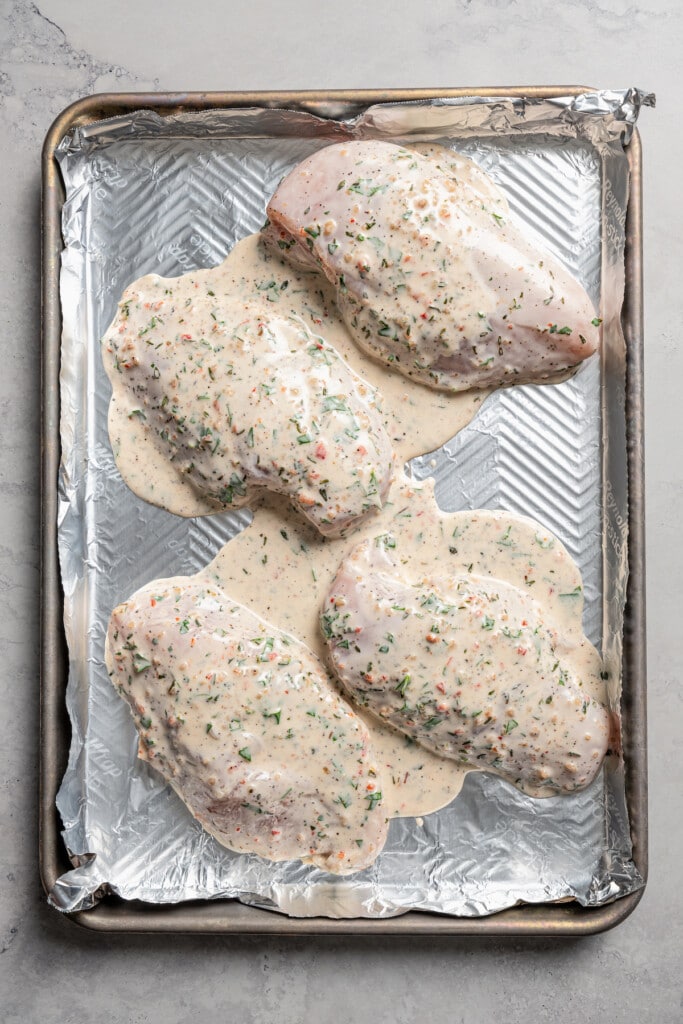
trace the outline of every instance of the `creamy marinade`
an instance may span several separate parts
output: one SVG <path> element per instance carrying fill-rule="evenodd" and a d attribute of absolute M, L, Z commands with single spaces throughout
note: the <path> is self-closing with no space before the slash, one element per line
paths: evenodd
<path fill-rule="evenodd" d="M 483 510 L 443 514 L 437 507 L 430 480 L 417 485 L 402 475 L 394 484 L 383 512 L 342 540 L 332 541 L 321 537 L 276 496 L 268 496 L 256 510 L 252 525 L 225 546 L 204 573 L 269 621 L 300 638 L 325 662 L 327 653 L 319 621 L 325 598 L 341 563 L 363 539 L 381 547 L 390 535 L 392 561 L 404 566 L 410 579 L 466 573 L 503 580 L 529 595 L 543 608 L 546 622 L 557 632 L 557 651 L 563 663 L 581 682 L 588 697 L 605 703 L 600 656 L 582 633 L 583 590 L 579 570 L 562 544 L 532 520 L 508 513 Z M 433 812 L 451 801 L 460 791 L 467 770 L 421 747 L 385 726 L 361 707 L 355 707 L 368 726 L 384 779 L 383 804 L 387 815 L 412 816 Z M 262 585 L 267 570 L 270 587 Z"/>
<path fill-rule="evenodd" d="M 298 858 L 339 875 L 361 870 L 374 861 L 385 842 L 388 821 L 380 808 L 382 787 L 367 729 L 331 685 L 322 666 L 303 643 L 281 632 L 204 579 L 178 578 L 152 581 L 113 611 L 107 635 L 106 656 L 117 691 L 129 703 L 140 737 L 139 756 L 158 768 L 210 834 L 239 852 L 255 852 L 276 861 Z"/>
<path fill-rule="evenodd" d="M 337 311 L 331 287 L 315 273 L 295 270 L 266 251 L 258 234 L 241 240 L 221 265 L 168 280 L 151 274 L 136 281 L 124 292 L 116 319 L 102 341 L 103 360 L 114 391 L 109 410 L 109 432 L 117 466 L 128 486 L 143 499 L 183 516 L 207 515 L 220 510 L 220 503 L 200 493 L 187 476 L 181 476 L 168 456 L 172 454 L 154 430 L 149 412 L 129 386 L 127 336 L 143 335 L 149 355 L 149 377 L 161 372 L 154 362 L 155 347 L 166 339 L 165 318 L 171 310 L 182 310 L 181 333 L 189 339 L 200 337 L 204 331 L 213 339 L 229 338 L 234 327 L 252 319 L 275 316 L 300 318 L 303 329 L 323 337 L 358 377 L 372 385 L 381 394 L 380 418 L 400 463 L 439 447 L 469 422 L 488 392 L 461 394 L 434 391 L 388 370 L 357 349 Z M 248 394 L 233 393 L 229 409 L 234 420 L 246 422 L 253 413 Z M 181 339 L 176 355 L 179 368 L 186 362 Z"/>
<path fill-rule="evenodd" d="M 340 564 L 364 538 L 372 545 L 390 534 L 393 560 L 408 567 L 411 580 L 464 573 L 502 580 L 534 596 L 556 636 L 556 648 L 564 664 L 581 682 L 589 698 L 604 699 L 598 654 L 581 633 L 583 599 L 579 572 L 562 545 L 532 521 L 505 513 L 478 511 L 446 515 L 437 508 L 430 482 L 417 486 L 400 473 L 359 527 L 352 524 L 341 539 L 331 540 L 296 513 L 285 496 L 260 489 L 250 495 L 255 518 L 250 527 L 228 544 L 205 570 L 184 582 L 220 586 L 263 619 L 299 639 L 324 661 L 327 655 L 319 625 L 320 608 Z M 104 361 L 114 388 L 108 424 L 117 465 L 128 485 L 144 499 L 185 517 L 215 513 L 221 504 L 200 494 L 186 474 L 181 477 L 158 442 L 137 397 L 131 394 L 116 366 L 121 356 L 114 331 L 143 330 L 152 348 L 162 339 L 165 310 L 181 308 L 188 338 L 196 336 L 212 309 L 214 296 L 219 298 L 221 321 L 239 323 L 277 316 L 321 339 L 339 353 L 352 372 L 378 390 L 367 399 L 380 418 L 400 463 L 438 447 L 470 421 L 487 392 L 459 393 L 431 390 L 376 363 L 356 347 L 336 309 L 333 290 L 319 275 L 296 269 L 266 250 L 255 234 L 241 241 L 220 266 L 174 279 L 142 278 L 128 289 L 121 303 L 127 306 L 126 326 L 116 321 L 103 341 Z M 436 755 L 357 709 L 370 731 L 377 770 L 383 781 L 379 807 L 387 817 L 427 814 L 449 803 L 459 792 L 467 769 Z M 194 737 L 195 746 L 215 756 L 214 737 Z M 236 392 L 231 399 L 237 420 L 247 399 Z"/>
<path fill-rule="evenodd" d="M 323 603 L 320 620 L 334 672 L 354 702 L 430 751 L 464 766 L 491 770 L 529 795 L 540 796 L 575 792 L 593 780 L 609 744 L 610 720 L 605 708 L 588 694 L 582 674 L 574 672 L 562 654 L 566 643 L 531 590 L 536 581 L 527 571 L 524 587 L 473 572 L 474 562 L 455 572 L 445 557 L 425 575 L 399 548 L 394 531 L 360 543 L 343 562 Z M 503 547 L 515 542 L 511 525 L 489 543 Z M 576 589 L 559 595 L 567 601 L 579 596 Z M 460 535 L 456 526 L 454 541 L 456 547 Z"/>
<path fill-rule="evenodd" d="M 587 293 L 569 272 L 516 223 L 500 190 L 473 162 L 442 147 L 432 147 L 428 154 L 382 140 L 343 141 L 317 150 L 285 176 L 269 202 L 264 237 L 294 265 L 318 268 L 335 287 L 338 307 L 358 347 L 407 376 L 431 386 L 455 391 L 543 380 L 586 359 L 597 348 L 599 323 Z"/>
<path fill-rule="evenodd" d="M 582 634 L 583 595 L 580 572 L 562 544 L 532 520 L 504 512 L 486 511 L 443 513 L 436 506 L 431 481 L 417 485 L 402 475 L 395 483 L 382 513 L 346 538 L 330 541 L 299 516 L 282 496 L 267 494 L 255 510 L 253 524 L 228 543 L 205 569 L 193 577 L 178 577 L 164 583 L 178 588 L 219 587 L 266 622 L 302 641 L 323 663 L 328 659 L 319 617 L 327 611 L 325 599 L 341 563 L 366 540 L 381 563 L 388 549 L 393 563 L 403 567 L 411 580 L 466 574 L 504 582 L 518 589 L 520 602 L 532 597 L 543 610 L 544 623 L 555 632 L 555 649 L 564 669 L 578 679 L 587 699 L 606 703 L 600 655 Z M 370 732 L 374 771 L 382 781 L 376 795 L 386 816 L 420 816 L 447 805 L 460 791 L 468 768 L 430 752 L 381 722 L 363 708 L 353 705 Z M 180 647 L 163 655 L 168 677 L 189 675 L 187 642 L 182 639 Z M 191 742 L 196 756 L 216 760 L 215 736 L 195 731 Z M 307 725 L 305 708 L 292 708 L 291 715 Z M 510 659 L 504 640 L 499 646 L 502 659 Z M 543 787 L 525 787 L 538 796 Z M 141 591 L 130 600 L 139 604 Z M 159 581 L 145 589 L 162 588 Z M 115 666 L 108 651 L 109 670 Z M 253 632 L 264 634 L 263 625 Z"/>

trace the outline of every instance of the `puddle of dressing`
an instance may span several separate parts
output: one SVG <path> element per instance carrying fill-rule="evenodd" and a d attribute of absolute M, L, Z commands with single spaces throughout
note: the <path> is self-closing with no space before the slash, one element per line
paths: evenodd
<path fill-rule="evenodd" d="M 464 572 L 499 578 L 532 591 L 562 638 L 558 649 L 582 679 L 589 694 L 603 701 L 599 655 L 582 635 L 581 618 L 583 603 L 580 574 L 562 544 L 532 521 L 503 512 L 480 511 L 443 514 L 436 505 L 431 481 L 416 485 L 400 473 L 383 508 L 343 539 L 325 539 L 294 510 L 286 497 L 262 490 L 254 503 L 252 525 L 232 540 L 195 579 L 205 574 L 258 615 L 307 644 L 325 662 L 326 654 L 318 622 L 321 603 L 343 558 L 363 539 L 391 531 L 398 547 L 393 553 L 408 567 L 406 578 Z M 193 301 L 199 289 L 214 292 L 227 320 L 233 308 L 236 324 L 252 313 L 299 316 L 312 332 L 325 337 L 352 369 L 380 391 L 382 419 L 400 463 L 434 450 L 468 424 L 489 392 L 456 393 L 433 390 L 391 371 L 362 353 L 354 344 L 336 310 L 332 289 L 319 275 L 296 270 L 264 250 L 257 234 L 243 239 L 220 266 L 169 280 L 175 305 L 187 303 L 187 330 L 192 333 Z M 139 401 L 125 390 L 122 374 L 115 373 L 105 339 L 103 355 L 114 390 L 109 412 L 109 430 L 117 466 L 129 487 L 143 499 L 184 517 L 216 513 L 216 505 L 203 500 L 156 445 L 154 432 L 134 413 Z M 370 729 L 379 769 L 383 776 L 383 808 L 387 816 L 422 816 L 449 804 L 460 791 L 467 771 L 425 750 L 356 707 Z M 146 278 L 130 286 L 144 299 Z"/>

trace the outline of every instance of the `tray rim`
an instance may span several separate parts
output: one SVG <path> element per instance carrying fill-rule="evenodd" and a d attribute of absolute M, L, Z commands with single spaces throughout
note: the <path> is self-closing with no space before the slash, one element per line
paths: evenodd
<path fill-rule="evenodd" d="M 636 129 L 626 150 L 630 171 L 630 190 L 626 221 L 625 292 L 622 321 L 626 343 L 626 434 L 628 477 L 628 553 L 629 575 L 624 622 L 622 720 L 624 724 L 626 788 L 634 860 L 644 881 L 642 889 L 598 908 L 583 908 L 574 902 L 516 906 L 486 917 L 472 918 L 445 916 L 414 911 L 389 919 L 292 918 L 229 900 L 196 901 L 162 906 L 106 896 L 92 909 L 64 915 L 77 924 L 98 932 L 290 935 L 457 935 L 577 937 L 606 931 L 627 919 L 641 900 L 647 879 L 648 859 L 646 708 L 643 391 L 642 161 L 640 135 Z M 47 132 L 42 152 L 41 265 L 41 510 L 39 860 L 41 882 L 47 894 L 61 873 L 71 867 L 62 840 L 56 796 L 68 755 L 70 728 L 64 703 L 68 663 L 63 624 L 63 605 L 57 546 L 59 439 L 59 383 L 62 327 L 59 282 L 62 246 L 61 215 L 64 193 L 55 157 L 56 146 L 67 132 L 77 127 L 145 107 L 162 115 L 213 108 L 262 106 L 301 109 L 318 114 L 331 103 L 353 105 L 465 97 L 550 99 L 594 90 L 588 86 L 449 88 L 217 92 L 101 93 L 82 98 L 63 109 Z"/>

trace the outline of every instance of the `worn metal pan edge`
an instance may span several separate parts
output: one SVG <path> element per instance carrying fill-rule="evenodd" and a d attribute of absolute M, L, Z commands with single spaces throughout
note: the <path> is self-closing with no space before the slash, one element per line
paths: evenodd
<path fill-rule="evenodd" d="M 149 108 L 162 115 L 188 110 L 248 106 L 291 107 L 318 114 L 332 103 L 351 114 L 359 104 L 412 101 L 439 98 L 524 96 L 541 100 L 593 90 L 576 85 L 547 87 L 527 86 L 446 89 L 256 92 L 103 93 L 77 100 L 57 116 L 46 136 L 42 154 L 41 417 L 41 573 L 39 863 L 42 885 L 47 894 L 60 874 L 71 867 L 62 843 L 55 797 L 68 755 L 69 726 L 64 701 L 68 663 L 63 631 L 63 610 L 57 551 L 57 479 L 59 464 L 59 367 L 61 336 L 59 276 L 61 247 L 60 213 L 64 195 L 54 155 L 58 142 L 70 129 L 140 108 Z M 452 935 L 578 937 L 606 931 L 625 921 L 641 900 L 645 887 L 608 905 L 586 909 L 574 903 L 517 906 L 483 918 L 446 917 L 413 911 L 389 920 L 293 919 L 231 901 L 212 901 L 162 907 L 107 896 L 93 909 L 68 915 L 75 924 L 100 932 L 153 932 L 280 935 Z M 636 129 L 627 150 L 632 181 L 626 224 L 626 287 L 622 318 L 627 347 L 626 412 L 629 485 L 629 577 L 624 624 L 623 676 L 625 681 L 622 711 L 625 738 L 626 789 L 634 859 L 643 880 L 647 881 L 647 793 L 643 397 L 642 202 L 641 137 Z"/>

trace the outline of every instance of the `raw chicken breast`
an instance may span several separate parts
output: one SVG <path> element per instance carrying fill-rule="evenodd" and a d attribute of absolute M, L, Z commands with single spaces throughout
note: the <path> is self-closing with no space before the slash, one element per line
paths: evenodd
<path fill-rule="evenodd" d="M 583 288 L 556 259 L 536 246 L 511 217 L 505 199 L 496 187 L 474 163 L 443 148 L 429 155 L 377 140 L 339 143 L 317 151 L 294 169 L 280 184 L 268 206 L 267 242 L 296 264 L 321 269 L 336 289 L 339 308 L 359 348 L 408 376 L 433 387 L 457 391 L 548 379 L 586 359 L 597 348 L 599 321 Z"/>
<path fill-rule="evenodd" d="M 182 577 L 151 582 L 113 611 L 107 637 L 107 664 L 115 687 L 131 708 L 140 737 L 140 757 L 149 761 L 171 784 L 193 814 L 222 844 L 238 852 L 255 853 L 274 861 L 299 859 L 336 874 L 349 874 L 369 866 L 384 846 L 388 825 L 381 809 L 381 779 L 374 765 L 367 729 L 331 686 L 322 665 L 304 645 L 262 621 L 214 585 Z"/>
<path fill-rule="evenodd" d="M 376 391 L 356 375 L 323 338 L 313 335 L 299 318 L 251 310 L 244 312 L 239 322 L 223 309 L 220 298 L 202 282 L 185 302 L 175 301 L 174 281 L 151 275 L 136 282 L 125 291 L 116 319 L 103 340 L 104 362 L 116 393 L 124 391 L 130 418 L 138 416 L 155 448 L 172 463 L 178 474 L 217 511 L 246 505 L 257 487 L 288 494 L 294 506 L 325 535 L 336 535 L 369 512 L 381 508 L 390 485 L 394 455 L 375 403 Z"/>
<path fill-rule="evenodd" d="M 401 570 L 386 560 L 386 568 L 378 567 L 371 542 L 363 542 L 342 564 L 325 601 L 321 621 L 334 670 L 346 690 L 358 704 L 429 750 L 464 765 L 493 771 L 527 793 L 541 797 L 571 792 L 589 784 L 597 772 L 608 746 L 609 717 L 605 708 L 591 698 L 584 681 L 576 677 L 563 654 L 554 628 L 544 620 L 542 607 L 528 595 L 504 580 L 467 575 L 433 577 L 411 587 L 401 576 Z"/>

